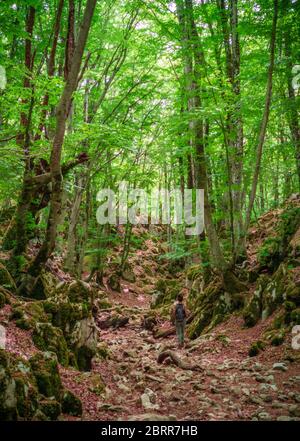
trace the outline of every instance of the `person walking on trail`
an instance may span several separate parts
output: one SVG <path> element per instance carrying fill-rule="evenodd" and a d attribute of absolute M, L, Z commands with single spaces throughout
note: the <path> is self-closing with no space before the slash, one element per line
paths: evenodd
<path fill-rule="evenodd" d="M 184 336 L 186 320 L 187 314 L 188 316 L 187 311 L 183 301 L 183 296 L 181 293 L 177 295 L 177 300 L 173 306 L 171 312 L 171 320 L 174 325 L 175 323 L 177 337 L 178 341 L 179 347 L 180 348 L 184 347 Z"/>

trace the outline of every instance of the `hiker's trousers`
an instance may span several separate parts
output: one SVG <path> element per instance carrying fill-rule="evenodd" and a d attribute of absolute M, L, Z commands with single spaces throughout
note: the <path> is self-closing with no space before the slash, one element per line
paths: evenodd
<path fill-rule="evenodd" d="M 181 321 L 177 321 L 177 319 L 175 322 L 176 332 L 179 344 L 181 345 L 184 344 L 184 333 L 186 321 L 185 320 Z"/>

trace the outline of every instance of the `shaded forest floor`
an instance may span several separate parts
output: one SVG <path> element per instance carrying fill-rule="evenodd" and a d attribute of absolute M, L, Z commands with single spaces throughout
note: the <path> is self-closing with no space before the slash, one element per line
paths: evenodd
<path fill-rule="evenodd" d="M 151 331 L 147 331 L 142 325 L 143 315 L 149 311 L 151 296 L 149 292 L 156 279 L 155 269 L 157 265 L 158 250 L 150 241 L 144 251 L 140 251 L 133 258 L 138 260 L 140 264 L 153 265 L 153 272 L 144 286 L 138 278 L 136 283 L 124 282 L 129 289 L 126 293 L 115 292 L 105 287 L 112 309 L 101 312 L 96 321 L 103 322 L 115 309 L 130 318 L 125 326 L 115 329 L 111 328 L 99 330 L 99 340 L 105 344 L 107 358 L 95 358 L 91 372 L 80 372 L 74 369 L 60 366 L 60 372 L 63 384 L 82 400 L 84 420 L 227 420 L 239 420 L 300 419 L 300 361 L 289 361 L 290 337 L 279 347 L 269 346 L 255 357 L 248 357 L 249 347 L 253 341 L 258 340 L 273 319 L 273 316 L 251 328 L 244 329 L 242 317 L 236 312 L 227 321 L 219 325 L 209 334 L 203 335 L 192 341 L 186 341 L 185 348 L 178 350 L 175 335 L 155 340 Z M 22 330 L 16 327 L 14 322 L 9 320 L 11 306 L 7 305 L 0 311 L 0 320 L 7 325 L 7 351 L 28 358 L 37 351 L 31 340 L 31 331 Z M 177 366 L 169 359 L 159 365 L 156 357 L 165 349 L 172 349 L 182 360 L 200 366 L 201 370 L 184 370 Z M 168 328 L 169 322 L 162 320 L 160 326 Z M 65 415 L 63 419 L 79 419 Z"/>

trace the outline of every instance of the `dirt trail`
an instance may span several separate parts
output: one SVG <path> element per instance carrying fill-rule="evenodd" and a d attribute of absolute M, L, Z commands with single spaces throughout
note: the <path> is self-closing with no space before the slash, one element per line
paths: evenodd
<path fill-rule="evenodd" d="M 130 294 L 126 299 L 120 295 L 114 295 L 116 301 L 125 308 L 130 304 L 135 303 L 134 316 L 125 327 L 114 330 L 110 329 L 101 331 L 101 340 L 108 343 L 111 355 L 110 359 L 95 363 L 91 373 L 80 373 L 71 370 L 62 369 L 63 382 L 81 397 L 84 404 L 84 419 L 106 420 L 151 419 L 159 418 L 183 420 L 240 420 L 257 419 L 261 420 L 276 419 L 297 419 L 300 415 L 300 379 L 299 364 L 289 362 L 283 359 L 283 348 L 268 348 L 256 357 L 248 358 L 248 350 L 250 345 L 263 331 L 269 325 L 271 318 L 251 329 L 242 329 L 242 319 L 234 315 L 229 321 L 218 326 L 210 336 L 203 336 L 193 342 L 188 342 L 185 349 L 177 350 L 175 335 L 158 341 L 154 339 L 151 332 L 144 330 L 141 325 L 141 318 L 148 306 L 147 296 Z M 157 364 L 157 356 L 165 348 L 172 348 L 184 361 L 204 367 L 202 372 L 183 370 L 171 363 Z M 91 384 L 99 382 L 99 373 L 106 386 L 106 390 L 97 394 L 91 391 Z M 278 362 L 284 362 L 275 369 L 271 367 Z M 100 318 L 106 317 L 104 312 Z"/>
<path fill-rule="evenodd" d="M 131 266 L 135 269 L 136 283 L 126 283 L 129 293 L 118 293 L 107 290 L 109 301 L 124 314 L 129 314 L 130 320 L 125 326 L 117 329 L 101 329 L 99 335 L 100 342 L 107 343 L 110 356 L 105 359 L 96 359 L 91 372 L 80 372 L 74 369 L 60 367 L 61 377 L 65 386 L 71 390 L 83 401 L 83 420 L 94 420 L 162 419 L 179 420 L 239 420 L 300 419 L 300 380 L 299 357 L 297 362 L 288 361 L 286 354 L 292 345 L 289 337 L 282 346 L 277 347 L 269 346 L 256 357 L 248 357 L 249 346 L 260 337 L 273 318 L 260 322 L 254 328 L 244 329 L 242 317 L 233 314 L 228 321 L 217 326 L 211 334 L 202 336 L 196 340 L 188 342 L 184 349 L 178 350 L 175 336 L 155 340 L 151 332 L 142 328 L 142 316 L 149 310 L 152 290 L 157 279 L 169 276 L 158 258 L 162 251 L 150 240 L 145 242 L 145 247 L 132 256 Z M 11 353 L 29 358 L 36 350 L 32 342 L 30 331 L 19 330 L 13 321 L 8 320 L 12 308 L 7 304 L 0 312 L 0 318 L 7 327 L 7 348 Z M 184 370 L 174 365 L 169 358 L 161 364 L 157 364 L 157 356 L 165 349 L 171 349 L 187 363 L 202 366 L 202 371 Z M 110 313 L 106 311 L 102 311 L 97 320 L 104 320 Z M 63 416 L 67 419 L 78 419 L 74 417 Z M 168 326 L 167 322 L 159 324 Z"/>

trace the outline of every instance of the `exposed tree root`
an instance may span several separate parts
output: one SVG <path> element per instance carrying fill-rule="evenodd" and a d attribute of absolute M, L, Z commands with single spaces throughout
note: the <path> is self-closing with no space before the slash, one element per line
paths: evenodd
<path fill-rule="evenodd" d="M 113 317 L 109 317 L 104 320 L 99 320 L 98 319 L 97 324 L 100 329 L 109 329 L 107 328 L 112 327 L 115 329 L 125 326 L 129 321 L 129 317 L 117 316 L 111 316 Z"/>
<path fill-rule="evenodd" d="M 162 363 L 168 358 L 169 358 L 179 367 L 184 370 L 198 370 L 202 371 L 204 369 L 198 365 L 192 364 L 187 363 L 179 358 L 174 352 L 170 350 L 167 350 L 162 352 L 158 355 L 157 362 L 161 364 Z"/>
<path fill-rule="evenodd" d="M 155 330 L 153 334 L 154 338 L 160 338 L 167 337 L 167 336 L 175 334 L 176 331 L 175 326 L 173 326 L 171 327 L 166 329 L 164 328 L 159 328 Z"/>

